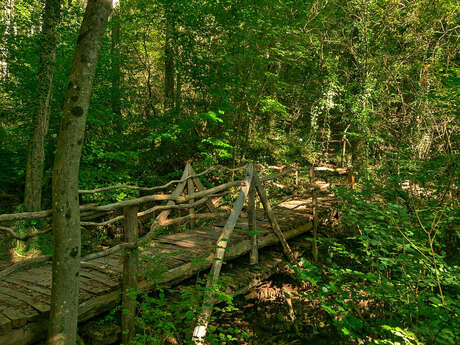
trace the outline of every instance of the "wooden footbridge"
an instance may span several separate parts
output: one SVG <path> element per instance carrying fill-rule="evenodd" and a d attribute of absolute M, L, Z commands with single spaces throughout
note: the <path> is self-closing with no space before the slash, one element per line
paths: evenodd
<path fill-rule="evenodd" d="M 319 193 L 328 186 L 314 182 L 315 171 L 330 171 L 342 174 L 348 173 L 345 169 L 309 168 L 308 195 L 289 197 L 275 204 L 269 203 L 264 186 L 269 183 L 281 186 L 274 179 L 295 175 L 295 184 L 299 186 L 299 169 L 287 168 L 271 175 L 260 175 L 252 164 L 248 165 L 245 179 L 228 182 L 211 188 L 205 189 L 199 178 L 212 169 L 196 174 L 190 164 L 187 164 L 181 179 L 159 187 L 145 188 L 129 186 L 117 186 L 80 191 L 81 195 L 117 188 L 130 188 L 149 192 L 168 188 L 176 183 L 176 188 L 169 194 L 152 194 L 111 204 L 81 206 L 81 226 L 97 228 L 124 221 L 125 242 L 104 251 L 90 254 L 82 258 L 80 271 L 79 322 L 83 322 L 112 309 L 121 302 L 125 308 L 133 312 L 122 314 L 122 327 L 129 330 L 124 336 L 124 344 L 132 335 L 134 303 L 124 292 L 134 287 L 145 292 L 160 286 L 172 286 L 211 267 L 201 313 L 198 318 L 193 337 L 196 344 L 202 344 L 214 302 L 214 291 L 224 259 L 228 261 L 249 253 L 248 269 L 234 277 L 229 287 L 235 292 L 251 284 L 254 279 L 261 278 L 261 271 L 256 268 L 265 263 L 273 263 L 269 257 L 259 256 L 259 248 L 281 243 L 286 259 L 293 263 L 295 259 L 287 241 L 312 229 L 316 240 L 318 223 L 323 218 L 329 216 L 333 198 L 330 193 Z M 52 278 L 50 256 L 41 256 L 12 265 L 0 272 L 0 345 L 23 345 L 32 344 L 45 338 L 50 308 Z M 24 240 L 50 232 L 50 228 L 24 236 L 17 235 L 12 228 L 15 221 L 50 217 L 51 211 L 47 211 L 0 215 L 0 233 L 19 240 Z M 158 236 L 160 228 L 188 222 L 188 230 Z M 141 218 L 156 215 L 147 233 L 143 237 L 137 238 Z M 232 208 L 218 203 L 223 198 L 231 198 L 232 192 L 238 192 Z M 186 210 L 188 215 L 170 219 L 170 213 L 176 210 Z M 313 242 L 313 255 L 317 256 L 316 242 Z"/>

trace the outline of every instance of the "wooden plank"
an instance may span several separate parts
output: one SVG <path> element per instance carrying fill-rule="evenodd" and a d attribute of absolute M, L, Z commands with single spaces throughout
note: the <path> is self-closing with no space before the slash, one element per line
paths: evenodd
<path fill-rule="evenodd" d="M 22 272 L 18 272 L 11 275 L 10 278 L 12 279 L 16 278 L 45 287 L 50 287 L 52 279 L 51 266 L 45 266 L 43 267 L 37 268 L 30 270 Z"/>
<path fill-rule="evenodd" d="M 195 248 L 200 248 L 204 245 L 203 241 L 206 242 L 209 240 L 201 238 L 196 237 L 195 239 L 183 240 L 162 239 L 157 240 L 158 243 L 166 243 L 173 244 L 178 247 L 192 250 Z"/>
<path fill-rule="evenodd" d="M 2 311 L 3 314 L 11 319 L 14 318 L 7 315 L 18 315 L 14 317 L 18 319 L 23 319 L 27 322 L 28 321 L 32 321 L 38 319 L 42 315 L 46 315 L 39 312 L 29 305 L 21 301 L 15 299 L 13 305 L 10 306 Z M 13 300 L 10 296 L 9 299 Z"/>
<path fill-rule="evenodd" d="M 112 288 L 118 287 L 121 283 L 113 281 L 109 276 L 110 275 L 103 274 L 94 270 L 88 271 L 90 270 L 82 269 L 80 272 L 80 276 L 84 277 L 89 278 L 103 284 Z"/>
<path fill-rule="evenodd" d="M 84 292 L 91 295 L 98 295 L 111 291 L 111 288 L 106 285 L 87 277 L 83 276 L 80 273 L 80 292 L 78 293 L 82 294 L 82 292 Z"/>
<path fill-rule="evenodd" d="M 2 287 L 0 287 L 0 293 L 7 296 L 13 297 L 28 304 L 29 305 L 40 312 L 44 313 L 49 311 L 50 309 L 49 305 L 39 301 L 35 301 L 34 299 L 27 295 L 20 292 L 9 289 Z"/>
<path fill-rule="evenodd" d="M 15 301 L 16 300 L 12 300 L 9 296 L 6 296 L 0 295 L 0 312 L 5 309 L 11 306 L 13 306 L 13 301 Z"/>
<path fill-rule="evenodd" d="M 25 315 L 17 310 L 18 309 L 12 308 L 11 307 L 1 312 L 10 320 L 10 324 L 12 328 L 19 328 L 23 326 L 27 323 L 27 319 L 26 315 Z"/>
<path fill-rule="evenodd" d="M 106 256 L 108 257 L 99 258 L 94 260 L 88 261 L 91 263 L 95 263 L 102 266 L 103 267 L 107 266 L 110 269 L 118 273 L 122 273 L 123 271 L 122 265 L 120 261 L 120 260 L 110 257 L 112 256 Z"/>
<path fill-rule="evenodd" d="M 12 323 L 10 319 L 0 312 L 0 334 L 3 334 L 9 331 L 12 327 Z"/>
<path fill-rule="evenodd" d="M 17 279 L 13 279 L 5 278 L 5 281 L 11 284 L 22 286 L 27 289 L 34 291 L 46 296 L 51 296 L 51 290 L 49 289 L 44 288 L 29 282 Z"/>
<path fill-rule="evenodd" d="M 4 279 L 5 282 L 25 285 L 32 290 L 42 293 L 46 295 L 51 295 L 50 289 L 49 287 L 44 285 L 45 284 L 38 284 L 36 280 L 32 279 L 27 279 L 27 277 L 23 277 L 19 278 L 20 277 L 15 277 L 15 279 L 7 278 Z"/>
<path fill-rule="evenodd" d="M 189 253 L 193 252 L 189 249 L 185 249 L 177 246 L 172 243 L 162 243 L 160 244 L 156 244 L 156 246 L 151 248 L 149 251 L 150 252 L 152 256 L 162 256 L 165 254 L 173 255 L 177 255 L 177 256 L 183 253 Z"/>

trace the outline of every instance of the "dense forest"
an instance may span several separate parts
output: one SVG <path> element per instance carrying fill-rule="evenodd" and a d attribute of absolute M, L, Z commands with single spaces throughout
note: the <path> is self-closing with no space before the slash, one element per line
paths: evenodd
<path fill-rule="evenodd" d="M 5 280 L 5 269 L 26 259 L 52 258 L 52 284 L 47 343 L 51 345 L 104 344 L 392 344 L 454 345 L 460 343 L 460 219 L 459 196 L 460 7 L 456 0 L 148 0 L 2 0 L 0 6 L 0 275 Z M 80 262 L 85 255 L 122 243 L 123 230 L 116 226 L 90 228 L 91 215 L 83 223 L 84 205 L 116 204 L 152 196 L 148 187 L 162 185 L 173 179 L 189 186 L 188 193 L 198 193 L 187 208 L 199 212 L 200 190 L 218 186 L 244 177 L 238 167 L 249 166 L 250 188 L 255 191 L 253 169 L 296 169 L 296 175 L 266 186 L 271 205 L 304 193 L 315 203 L 315 192 L 304 184 L 312 178 L 313 167 L 347 171 L 349 185 L 322 181 L 335 200 L 330 210 L 334 222 L 314 224 L 315 233 L 307 232 L 296 239 L 296 258 L 285 257 L 285 268 L 260 284 L 272 292 L 281 286 L 279 299 L 239 297 L 220 291 L 204 340 L 192 338 L 193 328 L 208 306 L 200 304 L 206 292 L 206 273 L 180 288 L 164 287 L 132 293 L 138 298 L 131 320 L 135 333 L 97 342 L 86 337 L 85 328 L 118 326 L 126 313 L 114 306 L 89 326 L 80 322 L 77 330 Z M 165 233 L 186 231 L 195 224 L 208 224 L 205 218 L 182 227 L 167 226 L 159 229 Z M 214 169 L 202 187 L 192 175 L 208 169 Z M 134 223 L 127 207 L 114 215 L 125 218 L 125 228 Z M 2 326 L 2 301 L 8 293 L 6 280 L 0 288 L 0 331 Z M 114 188 L 87 194 L 82 191 L 117 185 L 136 186 L 140 188 Z M 139 233 L 147 233 L 153 219 L 139 220 Z M 238 203 L 239 198 L 229 194 L 221 197 L 224 206 Z M 164 198 L 170 206 L 181 197 L 180 192 Z M 249 227 L 251 191 L 243 190 L 248 198 Z M 257 190 L 266 210 L 264 191 Z"/>

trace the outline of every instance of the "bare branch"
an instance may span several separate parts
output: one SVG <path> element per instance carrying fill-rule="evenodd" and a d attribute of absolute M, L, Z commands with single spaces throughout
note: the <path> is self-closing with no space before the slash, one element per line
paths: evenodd
<path fill-rule="evenodd" d="M 10 228 L 2 226 L 0 226 L 0 231 L 6 232 L 9 236 L 17 240 L 22 241 L 26 241 L 31 238 L 35 237 L 48 233 L 52 231 L 52 228 L 50 227 L 45 230 L 38 232 L 27 234 L 23 236 L 17 234 Z"/>

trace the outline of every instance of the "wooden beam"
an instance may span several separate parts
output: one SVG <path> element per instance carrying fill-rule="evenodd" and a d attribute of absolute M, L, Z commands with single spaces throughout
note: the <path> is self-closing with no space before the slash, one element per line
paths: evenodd
<path fill-rule="evenodd" d="M 254 173 L 253 165 L 249 164 L 247 175 L 243 181 L 243 185 L 237 198 L 233 205 L 233 207 L 230 215 L 217 242 L 217 246 L 207 284 L 201 313 L 198 318 L 198 321 L 193 333 L 192 342 L 196 344 L 204 344 L 204 338 L 209 320 L 210 316 L 211 316 L 214 303 L 214 292 L 221 270 L 226 249 L 232 233 L 237 222 L 250 188 Z"/>
<path fill-rule="evenodd" d="M 182 182 L 178 183 L 174 191 L 171 195 L 176 196 L 180 196 L 181 194 L 184 190 L 186 184 L 186 180 Z M 164 222 L 171 212 L 172 211 L 168 209 L 161 212 L 156 218 L 157 221 L 161 224 Z M 182 175 L 181 180 L 185 180 L 189 174 L 189 171 L 187 165 L 185 167 Z M 170 200 L 167 203 L 168 206 L 174 205 L 176 201 Z"/>
<path fill-rule="evenodd" d="M 315 186 L 315 173 L 313 168 L 311 168 L 309 173 L 310 177 L 310 181 L 312 196 L 312 204 L 313 226 L 313 241 L 312 252 L 314 261 L 316 264 L 318 260 L 317 231 L 318 226 L 317 205 L 317 192 Z"/>
<path fill-rule="evenodd" d="M 278 237 L 282 245 L 283 251 L 287 258 L 290 263 L 294 265 L 296 264 L 296 260 L 293 253 L 288 244 L 280 228 L 275 215 L 271 208 L 269 201 L 266 195 L 264 187 L 260 181 L 257 174 L 254 175 L 255 188 L 256 188 L 265 211 L 266 215 L 269 220 L 271 225 L 274 232 Z"/>
<path fill-rule="evenodd" d="M 251 240 L 250 265 L 254 265 L 258 263 L 259 259 L 258 252 L 257 236 L 256 231 L 256 215 L 255 204 L 256 190 L 254 184 L 254 178 L 251 182 L 248 198 L 248 224 L 249 232 Z"/>
<path fill-rule="evenodd" d="M 193 194 L 195 191 L 195 185 L 193 181 L 193 179 L 188 179 L 187 184 L 187 190 L 188 194 Z M 189 214 L 191 217 L 191 219 L 189 225 L 190 229 L 193 228 L 195 222 L 194 221 L 195 210 L 192 206 L 190 209 L 189 207 Z M 190 176 L 194 173 L 192 173 L 192 168 L 190 163 L 187 163 L 186 168 L 188 171 L 188 176 Z M 193 204 L 195 200 L 191 198 L 190 203 Z"/>
<path fill-rule="evenodd" d="M 205 189 L 200 180 L 198 176 L 193 178 L 193 182 L 195 183 L 195 187 L 196 186 L 198 191 L 204 191 Z M 206 203 L 208 207 L 211 212 L 217 212 L 217 210 L 215 206 L 210 199 Z M 195 175 L 195 172 L 192 166 L 190 164 L 190 169 L 191 173 Z"/>

